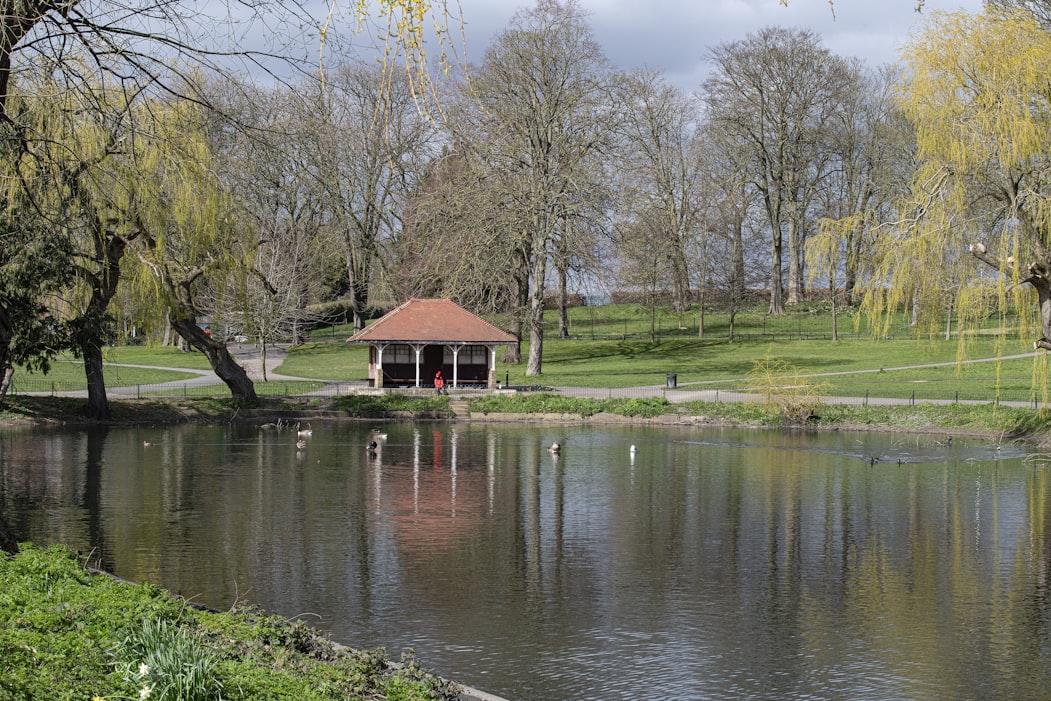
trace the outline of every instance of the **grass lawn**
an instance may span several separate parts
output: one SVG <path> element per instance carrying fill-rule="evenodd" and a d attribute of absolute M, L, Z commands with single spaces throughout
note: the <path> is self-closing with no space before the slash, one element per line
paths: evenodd
<path fill-rule="evenodd" d="M 957 364 L 957 341 L 901 339 L 875 341 L 867 338 L 834 342 L 826 340 L 744 340 L 730 345 L 724 341 L 675 338 L 652 341 L 645 339 L 605 340 L 545 340 L 542 375 L 527 378 L 524 364 L 511 365 L 498 362 L 497 379 L 515 385 L 602 387 L 665 386 L 668 372 L 676 373 L 679 389 L 699 388 L 702 382 L 733 390 L 750 386 L 748 377 L 758 363 L 771 357 L 797 369 L 800 374 L 847 373 L 809 377 L 805 381 L 822 384 L 825 394 L 845 396 L 881 396 L 950 399 L 994 399 L 998 393 L 1002 400 L 1029 401 L 1044 358 L 1009 359 L 999 362 Z M 291 349 L 285 363 L 278 370 L 281 374 L 342 380 L 363 378 L 367 371 L 367 351 L 363 348 L 338 344 L 308 344 Z M 975 359 L 1026 353 L 1031 349 L 1018 341 L 1000 349 L 993 338 L 981 337 L 967 347 L 967 357 Z M 946 366 L 917 369 L 893 369 L 942 362 Z M 528 353 L 528 344 L 523 344 L 523 353 Z"/>
<path fill-rule="evenodd" d="M 86 381 L 82 361 L 60 360 L 53 363 L 49 374 L 31 373 L 17 370 L 13 381 L 15 391 L 34 392 L 82 390 L 86 388 Z M 107 387 L 121 387 L 154 384 L 192 378 L 197 374 L 170 370 L 163 370 L 107 365 L 104 370 Z M 192 365 L 182 365 L 182 367 L 195 367 Z"/>
<path fill-rule="evenodd" d="M 296 377 L 302 377 L 348 381 L 360 380 L 366 378 L 368 373 L 368 346 L 347 344 L 342 341 L 332 343 L 309 343 L 291 348 L 285 362 L 276 370 L 280 374 Z"/>
<path fill-rule="evenodd" d="M 902 320 L 892 326 L 892 336 L 879 340 L 863 332 L 855 334 L 853 316 L 846 314 L 840 319 L 841 341 L 830 341 L 831 316 L 820 305 L 800 306 L 783 317 L 771 317 L 759 310 L 738 314 L 736 343 L 727 343 L 727 316 L 709 313 L 705 321 L 706 338 L 697 338 L 696 314 L 657 313 L 653 325 L 655 334 L 651 339 L 649 311 L 634 305 L 609 305 L 605 307 L 579 307 L 570 309 L 572 338 L 557 339 L 553 311 L 548 314 L 542 371 L 539 376 L 525 377 L 525 363 L 511 365 L 499 362 L 502 352 L 498 352 L 497 379 L 515 385 L 602 387 L 665 386 L 668 373 L 676 373 L 679 389 L 695 388 L 701 383 L 716 383 L 727 388 L 748 388 L 750 373 L 765 359 L 773 358 L 801 375 L 822 375 L 804 381 L 822 384 L 822 393 L 832 395 L 975 399 L 1032 401 L 1034 386 L 1045 390 L 1044 360 L 1028 358 L 992 363 L 955 365 L 959 351 L 958 341 L 914 336 Z M 315 341 L 291 348 L 277 374 L 337 381 L 357 381 L 368 376 L 368 347 L 343 343 L 353 329 L 343 325 L 313 332 Z M 173 348 L 135 346 L 106 349 L 107 363 L 208 369 L 207 359 L 199 352 L 181 352 Z M 82 365 L 59 361 L 48 376 L 16 373 L 16 389 L 82 389 L 84 385 Z M 108 365 L 107 385 L 111 387 L 154 384 L 189 377 L 185 374 Z M 1031 352 L 1031 346 L 1021 341 L 1002 342 L 992 333 L 973 336 L 966 348 L 966 358 L 990 358 Z M 256 382 L 259 394 L 281 395 L 307 392 L 317 385 L 290 386 L 274 382 Z M 947 362 L 945 367 L 897 370 L 893 368 Z M 201 393 L 216 392 L 219 397 L 226 391 L 221 386 Z M 522 353 L 527 357 L 530 344 L 523 342 Z M 20 383 L 37 380 L 39 388 Z"/>

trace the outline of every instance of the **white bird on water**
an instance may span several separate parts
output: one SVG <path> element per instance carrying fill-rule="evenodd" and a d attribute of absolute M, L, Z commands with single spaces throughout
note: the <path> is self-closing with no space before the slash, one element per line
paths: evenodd
<path fill-rule="evenodd" d="M 560 444 L 556 442 L 551 444 L 551 445 L 548 449 L 549 452 L 553 454 L 559 454 L 561 449 Z"/>
<path fill-rule="evenodd" d="M 633 443 L 630 447 L 629 452 L 633 455 L 637 453 L 637 449 L 635 445 Z"/>

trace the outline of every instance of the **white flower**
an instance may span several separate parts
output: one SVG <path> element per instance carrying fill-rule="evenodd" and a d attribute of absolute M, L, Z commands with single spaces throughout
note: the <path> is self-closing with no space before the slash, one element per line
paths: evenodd
<path fill-rule="evenodd" d="M 140 700 L 144 700 L 149 698 L 151 694 L 151 687 L 145 686 L 139 691 L 139 696 Z"/>
<path fill-rule="evenodd" d="M 144 663 L 140 663 L 138 670 L 138 675 L 140 678 L 146 676 L 149 672 L 149 666 Z"/>

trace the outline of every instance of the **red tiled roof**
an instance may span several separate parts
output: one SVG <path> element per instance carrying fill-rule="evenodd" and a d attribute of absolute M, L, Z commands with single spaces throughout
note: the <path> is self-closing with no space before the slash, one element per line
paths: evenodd
<path fill-rule="evenodd" d="M 444 343 L 505 344 L 518 343 L 516 338 L 456 304 L 449 299 L 422 299 L 412 298 L 347 339 L 347 343 L 419 342 L 434 344 Z"/>

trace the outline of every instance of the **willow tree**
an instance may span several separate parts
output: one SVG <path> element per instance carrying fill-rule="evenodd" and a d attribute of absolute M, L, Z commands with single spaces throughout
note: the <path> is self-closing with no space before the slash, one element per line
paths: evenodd
<path fill-rule="evenodd" d="M 143 105 L 139 115 L 142 121 L 133 143 L 129 146 L 122 173 L 125 185 L 116 195 L 118 205 L 134 225 L 137 236 L 130 244 L 138 262 L 138 286 L 151 291 L 168 310 L 171 326 L 189 344 L 204 354 L 218 377 L 228 386 L 234 398 L 248 401 L 256 399 L 254 385 L 242 367 L 231 356 L 224 340 L 209 333 L 200 323 L 199 296 L 212 277 L 244 275 L 249 268 L 242 254 L 253 249 L 239 238 L 234 206 L 211 167 L 213 161 L 204 137 L 204 123 L 198 107 L 184 102 Z"/>
<path fill-rule="evenodd" d="M 901 92 L 901 106 L 916 130 L 919 163 L 908 198 L 900 204 L 900 219 L 880 233 L 864 304 L 869 311 L 887 315 L 913 300 L 929 309 L 944 304 L 948 293 L 963 323 L 973 323 L 988 313 L 991 304 L 1003 315 L 1013 309 L 1019 312 L 1021 335 L 1033 337 L 1037 348 L 1051 349 L 1051 179 L 1046 157 L 1051 151 L 1051 35 L 1028 14 L 937 14 L 902 50 L 908 74 Z"/>
<path fill-rule="evenodd" d="M 859 213 L 855 213 L 847 217 L 839 219 L 821 219 L 818 224 L 818 233 L 806 241 L 806 255 L 810 262 L 808 278 L 811 283 L 820 275 L 827 278 L 829 292 L 832 327 L 832 341 L 838 341 L 837 296 L 837 275 L 840 265 L 847 258 L 846 251 L 849 247 L 852 234 L 859 229 L 858 222 L 863 216 Z"/>
<path fill-rule="evenodd" d="M 134 225 L 115 202 L 121 190 L 119 164 L 129 130 L 132 103 L 138 98 L 134 92 L 91 85 L 88 91 L 65 90 L 48 75 L 38 72 L 22 76 L 17 97 L 8 96 L 8 114 L 16 114 L 24 133 L 22 137 L 27 154 L 2 164 L 2 196 L 8 203 L 23 202 L 32 216 L 20 225 L 33 227 L 40 239 L 49 239 L 54 252 L 66 252 L 65 270 L 69 271 L 61 281 L 61 290 L 50 304 L 70 331 L 70 349 L 83 360 L 90 416 L 103 421 L 110 416 L 103 371 L 103 348 L 109 341 L 113 321 L 108 309 L 121 281 L 123 260 L 130 242 L 138 235 Z"/>

